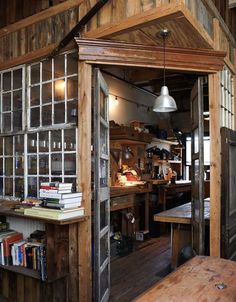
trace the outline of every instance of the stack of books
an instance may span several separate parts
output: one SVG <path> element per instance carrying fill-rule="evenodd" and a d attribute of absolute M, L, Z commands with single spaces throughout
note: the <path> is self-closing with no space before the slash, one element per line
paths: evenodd
<path fill-rule="evenodd" d="M 19 266 L 31 269 L 37 270 L 40 274 L 41 280 L 46 281 L 46 255 L 45 244 L 41 242 L 31 242 L 23 239 L 23 234 L 14 230 L 9 229 L 4 231 L 0 232 L 0 265 L 10 265 Z"/>
<path fill-rule="evenodd" d="M 78 192 L 74 193 L 72 191 L 72 184 L 68 183 L 41 183 L 39 195 L 43 202 L 43 206 L 40 206 L 29 208 L 24 209 L 24 214 L 26 215 L 49 219 L 60 220 L 78 217 L 84 215 L 84 209 L 81 205 L 82 197 L 82 193 Z"/>

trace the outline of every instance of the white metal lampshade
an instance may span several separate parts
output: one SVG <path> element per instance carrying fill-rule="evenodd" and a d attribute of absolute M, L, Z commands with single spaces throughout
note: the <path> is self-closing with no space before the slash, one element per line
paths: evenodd
<path fill-rule="evenodd" d="M 169 95 L 169 91 L 167 86 L 162 86 L 161 89 L 161 94 L 155 100 L 153 111 L 158 112 L 172 112 L 177 110 L 176 102 L 175 102 L 174 98 Z"/>

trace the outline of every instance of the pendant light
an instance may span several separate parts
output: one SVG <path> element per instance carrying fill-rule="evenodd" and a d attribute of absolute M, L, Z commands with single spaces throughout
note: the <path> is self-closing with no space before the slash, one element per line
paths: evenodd
<path fill-rule="evenodd" d="M 159 96 L 155 99 L 154 108 L 153 106 L 153 111 L 158 112 L 169 112 L 176 111 L 177 109 L 176 103 L 173 97 L 170 96 L 169 93 L 168 87 L 165 84 L 165 40 L 166 38 L 169 34 L 170 33 L 168 29 L 163 29 L 160 31 L 160 35 L 163 39 L 163 46 L 164 68 L 163 72 L 164 84 L 161 88 L 161 92 Z"/>

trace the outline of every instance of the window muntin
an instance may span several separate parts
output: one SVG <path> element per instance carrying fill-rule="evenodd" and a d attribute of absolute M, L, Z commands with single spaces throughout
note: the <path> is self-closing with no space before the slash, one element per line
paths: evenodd
<path fill-rule="evenodd" d="M 0 95 L 1 105 L 1 126 L 0 147 L 0 195 L 18 197 L 37 196 L 39 189 L 39 185 L 42 181 L 46 182 L 51 181 L 69 182 L 73 183 L 73 188 L 76 189 L 76 166 L 77 110 L 78 101 L 77 94 L 78 85 L 77 62 L 77 53 L 67 53 L 50 60 L 35 63 L 27 67 L 23 66 L 0 73 L 1 85 Z M 28 117 L 25 126 L 23 126 L 25 113 L 28 112 Z"/>

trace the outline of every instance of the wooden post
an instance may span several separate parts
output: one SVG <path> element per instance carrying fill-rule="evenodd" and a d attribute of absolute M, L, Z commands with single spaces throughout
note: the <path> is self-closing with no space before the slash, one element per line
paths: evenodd
<path fill-rule="evenodd" d="M 79 267 L 78 265 L 79 275 L 78 283 L 79 285 L 79 297 L 78 301 L 83 302 L 87 302 L 91 301 L 92 286 L 91 273 L 92 268 L 91 263 L 91 190 L 91 92 L 92 66 L 83 62 L 79 62 L 79 78 L 78 93 L 79 97 L 78 106 L 78 123 L 79 127 L 78 150 L 78 166 L 77 164 L 78 169 L 77 173 L 78 177 L 78 189 L 83 192 L 83 199 L 82 204 L 85 209 L 85 214 L 89 217 L 86 221 L 81 223 L 79 227 L 78 246 Z"/>
<path fill-rule="evenodd" d="M 219 72 L 214 74 L 209 75 L 209 100 L 210 122 L 210 133 L 211 145 L 210 156 L 211 160 L 210 173 L 210 213 L 210 255 L 213 256 L 220 257 L 220 248 L 221 216 L 221 159 L 220 152 L 221 154 L 220 133 L 220 76 Z"/>

